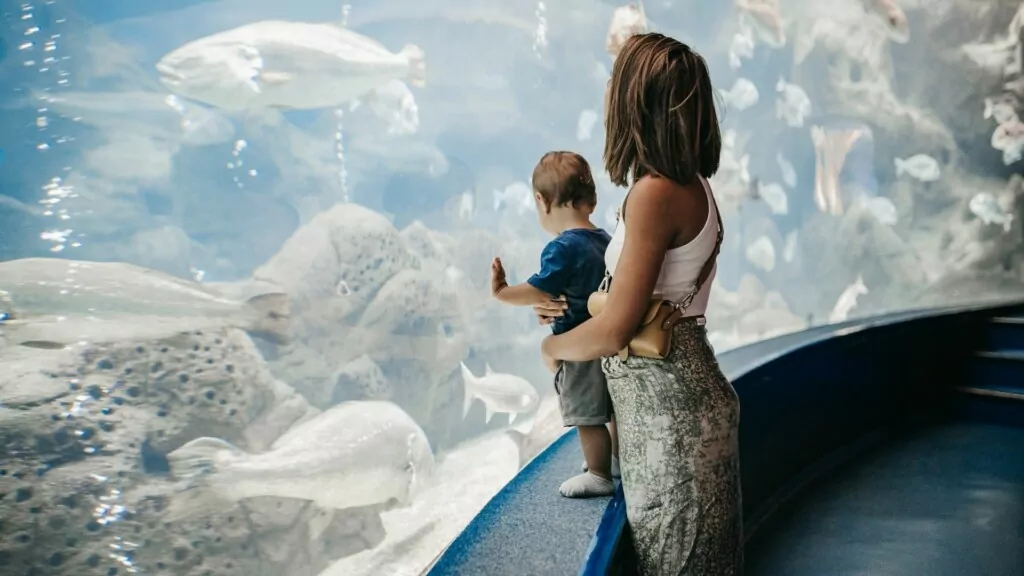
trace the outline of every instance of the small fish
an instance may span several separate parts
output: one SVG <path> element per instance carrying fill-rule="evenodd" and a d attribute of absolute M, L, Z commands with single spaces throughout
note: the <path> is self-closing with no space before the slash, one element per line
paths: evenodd
<path fill-rule="evenodd" d="M 642 5 L 631 2 L 625 5 L 617 7 L 613 12 L 606 40 L 606 50 L 613 60 L 615 59 L 630 36 L 647 32 L 648 24 Z"/>
<path fill-rule="evenodd" d="M 1014 215 L 1007 212 L 999 203 L 993 194 L 986 192 L 982 192 L 973 196 L 968 204 L 969 210 L 985 224 L 1000 224 L 1006 233 L 1011 231 Z"/>
<path fill-rule="evenodd" d="M 598 120 L 598 115 L 595 111 L 588 109 L 581 111 L 578 120 L 576 132 L 576 137 L 578 141 L 582 142 L 590 140 Z"/>
<path fill-rule="evenodd" d="M 922 182 L 933 182 L 938 180 L 941 176 L 941 170 L 939 164 L 933 157 L 922 154 L 918 154 L 906 159 L 894 158 L 894 164 L 897 177 L 906 174 Z"/>
<path fill-rule="evenodd" d="M 423 50 L 409 43 L 399 53 L 393 53 L 376 41 L 337 24 L 282 21 L 260 21 L 214 34 L 188 43 L 163 56 L 156 65 L 162 83 L 176 94 L 227 110 L 239 112 L 266 108 L 307 110 L 340 107 L 395 79 L 405 79 L 414 86 L 424 87 L 426 78 Z"/>
<path fill-rule="evenodd" d="M 762 42 L 775 49 L 785 47 L 787 40 L 779 0 L 735 0 L 735 6 L 740 12 L 740 26 L 752 30 Z"/>
<path fill-rule="evenodd" d="M 189 482 L 189 486 L 177 501 L 173 497 L 169 516 L 177 518 L 194 518 L 247 498 L 267 496 L 311 500 L 320 508 L 335 510 L 379 504 L 407 507 L 427 484 L 433 472 L 434 457 L 426 435 L 413 419 L 395 404 L 383 401 L 352 401 L 339 404 L 292 428 L 276 440 L 266 452 L 252 455 L 220 438 L 203 437 L 190 441 L 167 455 L 172 477 Z"/>
<path fill-rule="evenodd" d="M 783 260 L 787 263 L 791 263 L 795 258 L 798 245 L 798 232 L 794 230 L 786 235 L 784 243 L 783 254 Z"/>
<path fill-rule="evenodd" d="M 848 317 L 850 312 L 856 307 L 858 299 L 861 295 L 867 294 L 869 291 L 865 284 L 861 275 L 858 275 L 855 281 L 846 288 L 842 292 L 832 310 L 829 317 L 829 322 L 834 323 L 845 321 Z"/>
<path fill-rule="evenodd" d="M 762 184 L 759 180 L 756 188 L 758 197 L 762 199 L 769 207 L 773 214 L 780 215 L 788 214 L 788 198 L 785 191 L 779 183 Z"/>
<path fill-rule="evenodd" d="M 791 188 L 795 187 L 797 183 L 797 178 L 795 170 L 792 164 L 785 157 L 781 151 L 776 152 L 776 161 L 779 168 L 784 183 Z"/>
<path fill-rule="evenodd" d="M 898 212 L 895 205 L 889 198 L 881 197 L 874 197 L 864 200 L 864 208 L 876 218 L 881 223 L 892 226 L 898 223 Z"/>
<path fill-rule="evenodd" d="M 732 88 L 727 91 L 720 89 L 718 91 L 725 101 L 727 105 L 741 111 L 751 107 L 757 103 L 759 99 L 759 94 L 755 85 L 749 80 L 745 78 L 739 78 L 735 82 Z"/>
<path fill-rule="evenodd" d="M 787 83 L 781 77 L 776 84 L 777 97 L 776 102 L 776 117 L 784 121 L 790 127 L 798 128 L 803 126 L 805 118 L 811 114 L 812 109 L 811 102 L 805 91 L 797 85 Z"/>
<path fill-rule="evenodd" d="M 755 240 L 746 248 L 745 255 L 747 260 L 757 268 L 770 273 L 774 269 L 776 262 L 776 256 L 774 247 L 770 239 L 766 236 L 762 235 Z"/>
<path fill-rule="evenodd" d="M 471 221 L 474 213 L 475 196 L 472 191 L 466 191 L 460 196 L 458 208 L 458 217 L 460 221 L 467 222 Z"/>
<path fill-rule="evenodd" d="M 1002 97 L 985 97 L 984 102 L 983 118 L 988 119 L 992 118 L 999 124 L 1011 123 L 1019 120 L 1016 110 L 1017 104 L 1016 99 L 1011 96 L 1007 95 Z"/>
<path fill-rule="evenodd" d="M 478 398 L 484 403 L 486 411 L 485 422 L 489 422 L 494 413 L 509 413 L 509 424 L 513 423 L 517 414 L 530 411 L 537 406 L 539 399 L 535 388 L 527 381 L 511 374 L 495 373 L 487 364 L 484 376 L 477 378 L 465 364 L 461 363 L 464 388 L 463 419 L 467 415 L 473 400 Z"/>
<path fill-rule="evenodd" d="M 506 187 L 504 191 L 494 190 L 493 195 L 494 201 L 493 205 L 496 212 L 503 206 L 507 206 L 515 209 L 518 214 L 522 215 L 528 211 L 536 209 L 532 188 L 528 185 L 522 182 L 514 182 Z"/>
<path fill-rule="evenodd" d="M 357 99 L 350 103 L 350 111 L 358 108 L 361 103 L 365 102 L 373 113 L 388 124 L 387 135 L 409 135 L 417 133 L 420 125 L 419 111 L 414 95 L 406 83 L 398 79 L 394 79 L 371 91 L 361 99 Z"/>
<path fill-rule="evenodd" d="M 532 423 L 529 431 L 525 433 L 511 429 L 505 432 L 517 446 L 519 466 L 521 468 L 552 443 L 568 431 L 563 422 L 559 406 L 557 394 L 547 394 L 540 402 L 536 413 L 532 419 Z"/>
<path fill-rule="evenodd" d="M 901 44 L 906 44 L 910 38 L 910 31 L 906 16 L 903 10 L 892 0 L 866 0 L 867 7 L 870 12 L 878 16 L 883 22 L 885 26 L 887 34 L 892 41 Z"/>
<path fill-rule="evenodd" d="M 744 59 L 749 59 L 753 57 L 754 49 L 754 35 L 752 29 L 748 28 L 743 28 L 733 36 L 728 55 L 730 68 L 735 69 L 740 68 Z"/>
<path fill-rule="evenodd" d="M 205 285 L 129 264 L 76 261 L 44 258 L 32 258 L 0 262 L 0 290 L 8 295 L 4 313 L 11 319 L 4 322 L 2 336 L 13 343 L 48 342 L 57 348 L 84 341 L 96 343 L 163 338 L 184 332 L 236 328 L 263 335 L 278 341 L 287 341 L 289 326 L 289 297 L 285 294 L 277 293 L 260 295 L 243 302 L 228 298 Z"/>
<path fill-rule="evenodd" d="M 1024 122 L 1017 120 L 999 125 L 994 131 L 991 140 L 992 147 L 1003 152 L 1003 163 L 1008 166 L 1021 160 L 1024 155 Z"/>

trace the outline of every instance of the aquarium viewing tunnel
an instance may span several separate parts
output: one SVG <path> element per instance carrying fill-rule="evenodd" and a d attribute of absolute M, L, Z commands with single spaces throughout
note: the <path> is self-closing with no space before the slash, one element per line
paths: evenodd
<path fill-rule="evenodd" d="M 0 575 L 349 576 L 629 574 L 636 570 L 623 496 L 562 499 L 557 487 L 581 467 L 577 433 L 563 427 L 552 378 L 538 352 L 547 333 L 529 310 L 492 299 L 492 261 L 498 257 L 510 285 L 537 273 L 549 234 L 541 227 L 531 174 L 543 154 L 557 149 L 581 154 L 593 174 L 593 225 L 612 232 L 625 193 L 604 170 L 605 93 L 617 54 L 630 35 L 653 31 L 680 39 L 706 58 L 723 142 L 719 167 L 710 182 L 725 229 L 707 313 L 707 336 L 741 399 L 740 441 L 747 574 L 974 574 L 1018 576 L 1024 572 L 1024 121 L 1024 9 L 1019 0 L 665 0 L 165 0 L 0 0 Z"/>

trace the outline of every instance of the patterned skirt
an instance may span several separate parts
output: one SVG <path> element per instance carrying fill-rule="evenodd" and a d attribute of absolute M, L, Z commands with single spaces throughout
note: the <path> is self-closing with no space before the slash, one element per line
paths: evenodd
<path fill-rule="evenodd" d="M 674 328 L 672 351 L 664 361 L 631 356 L 624 361 L 614 357 L 602 360 L 618 426 L 621 471 L 628 519 L 635 542 L 640 571 L 644 576 L 730 576 L 743 574 L 741 499 L 738 448 L 739 401 L 736 393 L 720 369 L 703 325 L 689 318 Z"/>

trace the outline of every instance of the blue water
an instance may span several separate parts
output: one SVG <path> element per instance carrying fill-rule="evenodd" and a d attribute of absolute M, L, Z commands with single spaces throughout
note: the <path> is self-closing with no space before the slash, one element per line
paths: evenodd
<path fill-rule="evenodd" d="M 548 150 L 573 150 L 588 159 L 598 185 L 594 223 L 611 231 L 607 213 L 627 192 L 608 183 L 602 164 L 604 91 L 613 61 L 604 46 L 615 4 L 609 0 L 506 0 L 360 0 L 347 4 L 347 27 L 394 53 L 413 43 L 424 52 L 425 86 L 403 77 L 406 102 L 386 90 L 313 110 L 284 102 L 233 109 L 216 97 L 163 84 L 155 64 L 186 44 L 245 25 L 267 20 L 341 24 L 346 5 L 336 0 L 213 0 L 141 1 L 28 0 L 0 5 L 0 313 L 0 435 L 9 449 L 0 458 L 0 573 L 88 576 L 137 573 L 284 576 L 328 573 L 417 575 L 515 469 L 515 449 L 502 434 L 507 414 L 486 421 L 482 402 L 474 400 L 464 418 L 460 362 L 479 375 L 490 369 L 526 380 L 543 396 L 552 392 L 551 377 L 538 358 L 541 328 L 529 310 L 500 306 L 489 297 L 489 262 L 501 256 L 510 281 L 523 281 L 536 272 L 547 241 L 530 199 L 497 195 L 528 187 L 534 164 Z M 727 227 L 707 325 L 719 350 L 766 337 L 765 328 L 789 332 L 828 315 L 842 291 L 860 274 L 870 290 L 850 313 L 855 316 L 949 300 L 949 294 L 929 285 L 965 276 L 959 269 L 924 270 L 932 262 L 962 262 L 976 232 L 991 252 L 978 262 L 1017 260 L 992 231 L 951 224 L 971 217 L 955 177 L 993 177 L 994 194 L 1005 183 L 977 167 L 993 165 L 986 145 L 991 125 L 951 135 L 964 160 L 950 165 L 947 144 L 842 104 L 828 78 L 835 57 L 819 46 L 799 67 L 793 64 L 796 29 L 824 17 L 810 5 L 783 15 L 789 41 L 777 49 L 760 40 L 738 70 L 729 66 L 728 48 L 739 29 L 734 6 L 719 2 L 647 2 L 651 27 L 689 43 L 705 56 L 717 89 L 746 77 L 759 89 L 759 102 L 742 112 L 719 101 L 721 129 L 735 131 L 749 160 L 749 181 L 782 182 L 776 151 L 793 163 L 798 183 L 786 189 L 789 210 L 777 215 L 723 170 L 712 181 Z M 312 486 L 307 472 L 343 460 L 346 472 L 386 464 L 390 480 L 410 469 L 393 443 L 364 435 L 355 456 L 330 443 L 351 433 L 344 422 L 328 422 L 309 453 L 267 462 L 275 441 L 343 401 L 389 401 L 402 409 L 430 442 L 441 478 L 407 508 L 382 512 L 383 504 L 406 496 L 380 478 L 361 484 L 339 473 Z M 867 217 L 822 215 L 813 201 L 816 151 L 808 131 L 813 127 L 861 126 L 868 132 L 847 155 L 840 178 L 844 206 L 858 193 L 900 200 L 899 222 L 888 232 Z M 941 123 L 962 127 L 959 111 L 929 97 L 930 75 L 966 74 L 931 55 L 943 53 L 920 10 L 910 12 L 913 42 L 891 50 L 893 97 Z M 209 71 L 225 92 L 240 100 L 252 84 L 305 81 L 318 60 L 307 52 L 293 57 L 308 69 L 270 70 L 288 63 L 263 44 L 193 54 L 185 72 Z M 234 445 L 193 477 L 175 471 L 175 450 L 202 436 Z M 803 88 L 813 107 L 803 126 L 786 126 L 776 115 L 776 82 L 781 77 Z M 945 177 L 929 185 L 893 178 L 892 157 L 920 154 L 938 157 Z M 304 497 L 325 485 L 370 493 L 371 506 L 322 511 Z M 746 249 L 761 235 L 773 245 L 773 265 L 753 261 Z M 257 478 L 217 468 L 241 460 L 267 466 Z M 323 84 L 346 76 L 335 68 L 300 91 L 339 94 Z M 590 137 L 576 134 L 584 112 L 598 117 Z M 783 258 L 785 237 L 799 235 L 795 258 Z M 128 263 L 100 273 L 80 262 Z M 231 65 L 210 64 L 220 54 Z"/>

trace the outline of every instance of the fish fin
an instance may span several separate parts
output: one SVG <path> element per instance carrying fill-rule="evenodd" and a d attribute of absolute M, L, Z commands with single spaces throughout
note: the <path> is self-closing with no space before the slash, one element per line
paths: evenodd
<path fill-rule="evenodd" d="M 289 340 L 288 334 L 290 326 L 290 299 L 288 295 L 283 293 L 271 293 L 253 297 L 247 301 L 247 305 L 258 313 L 255 320 L 250 328 L 251 332 L 264 336 L 276 342 L 284 343 Z"/>
<path fill-rule="evenodd" d="M 409 73 L 407 79 L 410 85 L 420 88 L 426 87 L 426 76 L 425 55 L 422 49 L 413 44 L 406 44 L 399 53 L 408 60 L 409 68 Z"/>
<path fill-rule="evenodd" d="M 236 503 L 222 496 L 214 490 L 204 486 L 194 486 L 176 492 L 169 498 L 169 502 L 161 515 L 163 521 L 171 522 L 192 521 L 216 514 L 228 511 L 234 507 Z"/>
<path fill-rule="evenodd" d="M 185 444 L 166 455 L 172 476 L 185 480 L 194 480 L 217 472 L 218 460 L 223 461 L 225 456 L 237 458 L 245 457 L 246 453 L 232 444 L 222 439 L 210 437 L 200 437 Z"/>
<path fill-rule="evenodd" d="M 501 206 L 502 202 L 502 192 L 496 189 L 493 192 L 493 201 L 494 211 L 498 211 Z"/>
<path fill-rule="evenodd" d="M 490 366 L 489 363 L 485 363 L 485 375 L 490 375 L 494 374 L 494 372 Z"/>
<path fill-rule="evenodd" d="M 492 418 L 494 414 L 494 412 L 490 406 L 485 403 L 485 408 L 486 412 L 485 417 L 485 424 L 489 423 Z"/>
<path fill-rule="evenodd" d="M 906 172 L 906 161 L 900 158 L 894 158 L 894 164 L 896 176 L 898 177 L 902 175 Z"/>
<path fill-rule="evenodd" d="M 514 422 L 516 420 L 517 414 L 516 412 L 509 412 L 509 425 L 511 426 Z"/>
<path fill-rule="evenodd" d="M 476 379 L 468 367 L 464 363 L 460 363 L 464 386 L 463 418 L 465 419 L 468 413 L 473 400 L 473 385 Z"/>
<path fill-rule="evenodd" d="M 50 341 L 27 341 L 21 342 L 18 345 L 30 348 L 48 350 L 56 350 L 63 349 L 67 346 L 61 343 Z"/>

